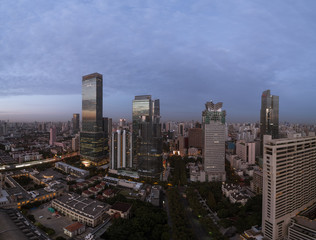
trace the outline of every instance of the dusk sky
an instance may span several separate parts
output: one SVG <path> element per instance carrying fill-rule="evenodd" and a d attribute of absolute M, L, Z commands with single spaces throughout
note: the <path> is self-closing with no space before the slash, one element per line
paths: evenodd
<path fill-rule="evenodd" d="M 206 101 L 223 102 L 228 122 L 259 121 L 261 94 L 265 89 L 270 89 L 272 94 L 280 96 L 280 120 L 301 123 L 316 123 L 316 0 L 173 0 L 131 1 L 109 0 L 83 1 L 65 0 L 47 1 L 41 0 L 23 1 L 1 0 L 0 7 L 0 120 L 21 121 L 61 121 L 70 120 L 73 113 L 81 113 L 81 92 L 82 76 L 96 72 L 103 74 L 104 105 L 103 116 L 112 117 L 114 122 L 121 118 L 131 119 L 132 109 L 132 101 L 135 95 L 149 94 L 160 99 L 162 121 L 201 120 L 201 114 Z"/>

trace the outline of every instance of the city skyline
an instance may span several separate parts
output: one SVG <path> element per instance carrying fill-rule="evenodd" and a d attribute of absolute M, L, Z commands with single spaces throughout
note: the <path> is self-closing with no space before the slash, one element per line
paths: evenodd
<path fill-rule="evenodd" d="M 227 122 L 259 121 L 260 95 L 264 90 L 269 89 L 280 97 L 280 121 L 311 123 L 316 117 L 316 113 L 312 111 L 316 98 L 313 92 L 315 85 L 315 77 L 316 49 L 314 44 L 316 35 L 314 25 L 316 18 L 313 11 L 316 6 L 315 1 L 281 1 L 274 3 L 263 1 L 200 1 L 172 1 L 148 2 L 144 3 L 133 1 L 124 2 L 94 1 L 40 2 L 2 1 L 0 20 L 4 23 L 1 27 L 0 76 L 0 119 L 15 121 L 64 121 L 70 119 L 72 114 L 81 110 L 81 76 L 89 72 L 101 72 L 104 77 L 103 102 L 105 115 L 114 119 L 125 118 L 131 120 L 131 100 L 134 96 L 148 94 L 161 100 L 162 120 L 200 120 L 200 113 L 205 102 L 211 100 L 224 102 L 228 113 Z"/>

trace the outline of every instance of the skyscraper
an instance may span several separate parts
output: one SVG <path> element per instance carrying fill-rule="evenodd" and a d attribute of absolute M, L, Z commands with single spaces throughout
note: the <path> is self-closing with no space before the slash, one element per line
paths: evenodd
<path fill-rule="evenodd" d="M 49 144 L 53 146 L 54 144 L 55 146 L 56 138 L 56 127 L 54 126 L 53 125 L 50 129 L 50 139 Z"/>
<path fill-rule="evenodd" d="M 188 132 L 188 144 L 190 148 L 192 147 L 196 148 L 201 151 L 202 151 L 203 147 L 203 129 L 199 128 L 190 128 Z"/>
<path fill-rule="evenodd" d="M 288 232 L 288 228 L 292 217 L 296 216 L 299 212 L 310 206 L 316 202 L 316 137 L 302 137 L 296 138 L 272 139 L 271 136 L 264 136 L 263 174 L 263 193 L 262 228 L 265 238 L 272 240 L 278 240 L 285 239 Z M 313 239 L 311 238 L 294 238 L 297 239 Z"/>
<path fill-rule="evenodd" d="M 236 155 L 242 159 L 242 160 L 247 162 L 249 164 L 255 164 L 255 142 L 247 142 L 244 140 L 238 140 L 236 143 Z"/>
<path fill-rule="evenodd" d="M 270 90 L 267 90 L 262 93 L 261 103 L 260 120 L 261 147 L 261 154 L 263 150 L 263 136 L 266 135 L 271 135 L 273 139 L 274 139 L 278 138 L 279 132 L 279 96 L 272 95 L 270 94 Z"/>
<path fill-rule="evenodd" d="M 122 118 L 119 120 L 119 126 L 122 127 L 126 127 L 127 126 L 127 122 L 126 119 Z"/>
<path fill-rule="evenodd" d="M 102 115 L 103 107 L 103 78 L 101 74 L 97 73 L 93 73 L 82 77 L 82 130 L 80 133 L 80 152 L 81 160 L 94 165 L 100 165 L 105 162 L 106 153 L 105 150 L 105 141 L 103 127 L 103 119 Z"/>
<path fill-rule="evenodd" d="M 159 177 L 162 169 L 162 138 L 161 134 L 160 113 L 160 104 L 159 99 L 155 100 L 151 100 L 151 95 L 143 95 L 141 96 L 135 96 L 135 99 L 133 101 L 133 114 L 132 118 L 133 124 L 132 145 L 133 163 L 133 167 L 137 169 L 140 175 L 152 177 Z"/>
<path fill-rule="evenodd" d="M 117 169 L 129 167 L 130 168 L 132 167 L 132 163 L 131 144 L 131 135 L 129 131 L 121 128 L 115 132 L 112 133 L 111 148 L 111 169 Z"/>
<path fill-rule="evenodd" d="M 79 132 L 80 130 L 80 124 L 79 126 L 80 119 L 80 115 L 78 114 L 73 114 L 72 123 L 73 127 L 73 131 L 75 134 Z"/>
<path fill-rule="evenodd" d="M 106 152 L 110 152 L 109 149 L 110 144 L 111 140 L 112 132 L 112 118 L 104 117 L 103 120 L 103 127 L 105 142 L 105 150 Z"/>
<path fill-rule="evenodd" d="M 222 110 L 223 103 L 221 102 L 214 104 L 212 101 L 205 104 L 206 109 L 202 113 L 203 139 L 204 139 L 203 158 L 204 169 L 206 174 L 206 180 L 210 182 L 211 181 L 226 181 L 225 162 L 225 122 L 226 112 Z"/>
<path fill-rule="evenodd" d="M 103 129 L 105 136 L 106 139 L 111 138 L 112 132 L 112 118 L 104 117 L 103 120 Z"/>
<path fill-rule="evenodd" d="M 80 138 L 79 134 L 76 134 L 74 138 L 72 138 L 72 151 L 78 151 L 79 149 Z"/>
<path fill-rule="evenodd" d="M 178 128 L 178 135 L 180 136 L 184 136 L 185 132 L 185 124 L 183 123 L 179 123 Z"/>

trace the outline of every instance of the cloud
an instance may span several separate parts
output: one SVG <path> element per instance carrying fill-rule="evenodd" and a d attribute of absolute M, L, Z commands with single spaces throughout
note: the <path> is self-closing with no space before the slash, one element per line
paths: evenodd
<path fill-rule="evenodd" d="M 199 116 L 204 103 L 211 98 L 215 101 L 223 101 L 233 115 L 254 112 L 253 116 L 257 118 L 261 91 L 271 88 L 273 93 L 281 95 L 280 99 L 290 99 L 294 90 L 301 96 L 310 89 L 304 86 L 314 85 L 316 57 L 315 39 L 316 33 L 314 25 L 316 18 L 312 10 L 316 7 L 315 1 L 280 1 L 271 3 L 259 1 L 209 1 L 205 0 L 191 1 L 100 1 L 2 1 L 0 12 L 1 31 L 0 40 L 0 97 L 22 95 L 64 95 L 81 93 L 81 77 L 92 72 L 101 72 L 104 77 L 104 96 L 115 102 L 120 95 L 129 96 L 140 94 L 152 94 L 161 100 L 166 115 L 176 118 L 175 112 L 182 112 L 181 117 L 185 117 L 185 112 L 194 113 Z M 122 106 L 122 110 L 127 112 L 127 107 Z M 311 95 L 308 100 L 316 100 Z M 249 107 L 242 107 L 247 103 Z"/>

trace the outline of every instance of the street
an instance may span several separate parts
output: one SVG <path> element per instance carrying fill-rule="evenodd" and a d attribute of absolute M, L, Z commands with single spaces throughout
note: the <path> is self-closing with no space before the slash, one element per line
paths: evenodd
<path fill-rule="evenodd" d="M 185 212 L 189 220 L 189 223 L 193 232 L 198 240 L 210 240 L 211 238 L 207 232 L 200 223 L 198 218 L 190 211 L 189 205 L 187 199 L 183 197 L 183 193 L 185 193 L 185 187 L 179 187 L 179 190 L 181 201 L 185 209 Z"/>

